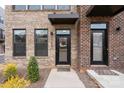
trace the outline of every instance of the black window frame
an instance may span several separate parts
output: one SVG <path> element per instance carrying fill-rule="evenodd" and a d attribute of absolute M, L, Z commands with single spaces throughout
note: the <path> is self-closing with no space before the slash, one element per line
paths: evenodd
<path fill-rule="evenodd" d="M 15 11 L 32 11 L 43 10 L 47 10 L 45 11 L 49 10 L 48 11 L 52 10 L 65 11 L 70 11 L 71 9 L 71 5 L 12 5 L 12 9 Z M 30 9 L 30 6 L 40 6 L 40 9 Z M 16 6 L 25 6 L 25 9 L 16 9 Z M 67 8 L 64 9 L 60 8 L 59 10 L 59 6 L 68 6 L 70 8 L 66 9 Z M 45 8 L 45 6 L 53 6 L 53 8 Z"/>
<path fill-rule="evenodd" d="M 20 57 L 18 56 L 22 57 L 20 56 L 26 56 L 26 29 L 13 29 L 13 56 L 17 57 L 15 56 Z M 25 40 L 24 47 L 25 45 L 24 50 L 25 48 L 24 54 L 16 54 L 15 51 L 15 44 L 14 46 L 15 42 L 14 44 L 15 33 L 14 35 L 15 31 L 16 30 L 25 30 Z"/>
<path fill-rule="evenodd" d="M 42 10 L 41 7 L 43 6 L 39 5 L 28 5 L 28 10 L 33 10 L 31 11 L 36 10 Z M 30 6 L 40 6 L 40 8 L 38 9 L 30 9 Z"/>
<path fill-rule="evenodd" d="M 42 10 L 56 10 L 56 5 L 42 5 Z M 53 6 L 55 8 L 51 9 L 45 9 L 45 6 Z"/>
<path fill-rule="evenodd" d="M 47 28 L 41 29 L 43 28 L 39 29 L 34 29 L 34 50 L 35 56 L 48 56 L 48 29 Z M 36 31 L 39 30 L 47 30 L 47 55 L 41 55 L 43 54 L 38 55 L 37 53 L 36 46 Z"/>
<path fill-rule="evenodd" d="M 71 8 L 71 6 L 69 5 L 57 5 L 57 9 L 55 10 L 60 10 L 64 11 L 72 9 Z M 66 9 L 59 9 L 60 6 L 68 6 L 70 8 Z"/>
<path fill-rule="evenodd" d="M 23 11 L 27 10 L 28 5 L 13 5 L 13 9 L 16 11 Z M 25 9 L 16 9 L 16 6 L 25 6 Z"/>
<path fill-rule="evenodd" d="M 0 16 L 0 23 L 3 24 L 4 24 L 4 20 L 2 16 Z"/>
<path fill-rule="evenodd" d="M 100 30 L 98 29 L 104 29 L 102 30 L 106 29 L 107 31 L 108 27 L 108 22 L 91 22 L 90 27 L 91 30 L 98 30 L 96 29 Z M 99 24 L 97 25 L 102 24 L 106 24 L 106 28 L 97 28 L 98 27 L 94 28 L 91 28 L 92 23 L 93 24 Z"/>
<path fill-rule="evenodd" d="M 109 53 L 108 48 L 108 42 L 109 44 L 108 39 L 108 32 L 109 26 L 109 22 L 99 21 L 97 22 L 96 20 L 95 22 L 91 22 L 90 25 L 91 37 L 91 45 L 90 50 L 91 48 L 90 53 L 91 51 L 90 55 L 91 53 L 90 64 L 93 65 L 93 48 L 92 50 L 93 46 L 93 42 L 92 41 L 93 41 L 93 37 L 92 36 L 94 31 L 98 31 L 101 30 L 105 31 L 105 37 L 104 35 L 105 40 L 104 43 L 106 44 L 103 44 L 105 49 L 104 48 L 104 53 L 102 53 L 106 55 L 104 56 L 103 57 L 104 60 L 102 61 L 106 62 L 103 64 L 108 66 L 109 65 L 108 58 Z M 106 24 L 106 28 L 91 28 L 92 23 L 93 24 Z"/>
<path fill-rule="evenodd" d="M 4 30 L 0 28 L 0 39 L 5 39 L 5 34 Z"/>

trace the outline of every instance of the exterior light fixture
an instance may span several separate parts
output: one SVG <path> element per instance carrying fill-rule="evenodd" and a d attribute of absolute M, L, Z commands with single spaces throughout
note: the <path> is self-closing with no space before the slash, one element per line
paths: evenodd
<path fill-rule="evenodd" d="M 116 31 L 120 31 L 121 30 L 120 26 L 116 28 Z"/>
<path fill-rule="evenodd" d="M 51 36 L 53 36 L 53 32 L 50 32 Z"/>
<path fill-rule="evenodd" d="M 73 14 L 73 12 L 70 13 Z"/>
<path fill-rule="evenodd" d="M 56 14 L 56 12 L 52 13 L 55 14 Z"/>

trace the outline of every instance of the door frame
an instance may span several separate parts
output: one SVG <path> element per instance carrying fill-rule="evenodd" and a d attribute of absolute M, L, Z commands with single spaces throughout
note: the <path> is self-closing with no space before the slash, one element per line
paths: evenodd
<path fill-rule="evenodd" d="M 56 29 L 55 32 L 56 36 L 55 34 L 56 38 L 56 42 L 55 46 L 56 44 L 55 48 L 56 46 L 55 50 L 56 48 L 55 53 L 55 58 L 56 56 L 55 60 L 56 58 L 56 63 L 54 64 L 59 65 L 71 65 L 71 30 L 69 29 Z M 68 39 L 67 40 L 69 39 L 69 41 L 67 41 L 69 43 L 69 47 L 68 45 L 67 49 L 68 47 L 67 51 L 67 55 L 68 57 L 67 58 L 68 62 L 64 62 L 60 63 L 62 62 L 59 63 L 59 49 L 58 45 L 57 41 L 58 43 L 57 38 L 59 38 L 60 37 L 67 37 Z M 70 32 L 70 34 L 68 35 L 63 34 L 59 35 L 57 35 L 57 30 L 69 30 Z"/>
<path fill-rule="evenodd" d="M 91 49 L 90 47 L 91 51 L 90 55 L 91 53 L 91 60 L 90 64 L 93 65 L 108 65 L 108 36 L 107 29 L 95 29 L 91 29 L 92 33 L 91 31 Z M 93 33 L 95 32 L 100 33 L 100 31 L 98 30 L 102 30 L 105 31 L 101 33 L 105 33 L 103 35 L 102 42 L 103 40 L 102 45 L 103 51 L 102 55 L 103 53 L 102 59 L 103 57 L 103 62 L 99 64 L 97 62 L 99 61 L 96 61 L 96 63 L 93 63 Z"/>

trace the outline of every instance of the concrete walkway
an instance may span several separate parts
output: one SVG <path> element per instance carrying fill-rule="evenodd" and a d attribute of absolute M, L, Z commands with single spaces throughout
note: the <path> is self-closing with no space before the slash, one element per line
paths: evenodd
<path fill-rule="evenodd" d="M 97 85 L 98 83 L 101 87 L 108 88 L 124 88 L 124 74 L 121 73 L 117 71 L 113 70 L 110 70 L 117 74 L 119 75 L 99 75 L 93 70 L 87 70 L 88 75 L 97 82 Z"/>
<path fill-rule="evenodd" d="M 57 69 L 52 69 L 48 78 L 44 87 L 47 88 L 84 88 L 85 87 L 81 80 L 79 78 L 76 72 L 72 69 L 70 69 L 72 70 L 68 72 L 64 71 L 57 71 Z"/>

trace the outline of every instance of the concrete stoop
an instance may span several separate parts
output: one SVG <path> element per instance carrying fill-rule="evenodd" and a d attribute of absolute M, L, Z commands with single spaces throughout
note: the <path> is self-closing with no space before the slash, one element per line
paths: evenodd
<path fill-rule="evenodd" d="M 57 71 L 70 71 L 71 68 L 70 65 L 57 65 Z"/>
<path fill-rule="evenodd" d="M 110 70 L 113 72 L 119 75 L 100 75 L 93 70 L 87 70 L 88 75 L 102 88 L 124 88 L 124 74 L 121 73 L 115 70 Z"/>

